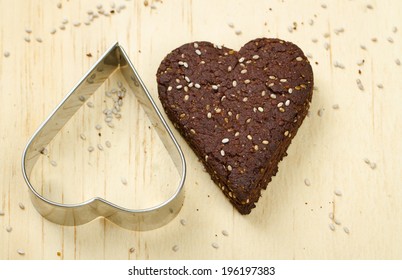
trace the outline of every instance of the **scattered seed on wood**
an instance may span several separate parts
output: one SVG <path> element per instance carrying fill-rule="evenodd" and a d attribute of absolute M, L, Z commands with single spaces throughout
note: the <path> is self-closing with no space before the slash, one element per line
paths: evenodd
<path fill-rule="evenodd" d="M 94 108 L 94 104 L 91 102 L 87 102 L 87 106 L 90 108 Z"/>
<path fill-rule="evenodd" d="M 172 248 L 173 251 L 176 252 L 179 250 L 179 246 L 178 245 L 174 245 Z"/>
<path fill-rule="evenodd" d="M 311 183 L 309 179 L 307 177 L 304 181 L 304 184 L 307 186 L 311 186 Z"/>
<path fill-rule="evenodd" d="M 394 43 L 394 41 L 392 37 L 388 37 L 387 40 L 389 43 Z"/>
<path fill-rule="evenodd" d="M 25 210 L 25 208 L 24 204 L 20 202 L 19 204 L 19 208 L 22 210 Z"/>
<path fill-rule="evenodd" d="M 103 151 L 104 149 L 102 145 L 100 144 L 97 145 L 97 146 L 100 151 Z"/>
<path fill-rule="evenodd" d="M 240 30 L 236 30 L 235 33 L 237 35 L 241 35 L 242 33 L 242 31 Z"/>
<path fill-rule="evenodd" d="M 335 61 L 334 66 L 336 68 L 345 69 L 345 66 L 341 63 L 337 61 Z"/>
<path fill-rule="evenodd" d="M 130 253 L 134 253 L 135 252 L 135 248 L 133 247 L 132 246 L 129 250 Z"/>
<path fill-rule="evenodd" d="M 350 232 L 348 228 L 347 227 L 343 227 L 344 232 L 347 234 L 351 233 Z"/>
<path fill-rule="evenodd" d="M 96 131 L 97 130 L 101 130 L 102 128 L 102 126 L 98 124 L 95 126 Z"/>
<path fill-rule="evenodd" d="M 325 42 L 324 45 L 325 50 L 329 50 L 330 46 L 331 45 L 327 42 Z"/>
<path fill-rule="evenodd" d="M 10 56 L 10 52 L 6 51 L 4 53 L 4 57 L 8 58 Z"/>
<path fill-rule="evenodd" d="M 368 4 L 366 5 L 367 9 L 368 9 L 372 10 L 373 8 L 374 7 L 370 4 Z"/>
<path fill-rule="evenodd" d="M 29 43 L 31 41 L 30 37 L 26 36 L 25 38 L 24 36 L 24 40 Z"/>
<path fill-rule="evenodd" d="M 364 161 L 366 164 L 370 164 L 370 160 L 367 158 L 365 158 Z"/>
<path fill-rule="evenodd" d="M 214 241 L 211 245 L 214 249 L 218 249 L 219 247 L 219 245 L 215 242 Z"/>
<path fill-rule="evenodd" d="M 57 162 L 53 160 L 52 161 L 51 159 L 50 164 L 55 167 L 57 166 Z"/>
<path fill-rule="evenodd" d="M 384 89 L 383 84 L 379 83 L 378 85 L 377 83 L 377 87 L 380 89 L 383 89 L 383 87 Z"/>
<path fill-rule="evenodd" d="M 187 223 L 185 219 L 181 219 L 180 221 L 181 225 L 185 226 Z"/>
<path fill-rule="evenodd" d="M 334 193 L 336 196 L 342 196 L 342 192 L 339 190 L 335 190 Z"/>
<path fill-rule="evenodd" d="M 121 176 L 121 181 L 123 185 L 127 185 L 128 183 L 126 178 L 122 177 Z"/>
<path fill-rule="evenodd" d="M 324 9 L 328 8 L 327 7 L 327 5 L 325 4 L 321 4 L 321 7 Z"/>
<path fill-rule="evenodd" d="M 360 47 L 362 50 L 366 50 L 366 46 L 364 45 L 360 45 Z"/>
<path fill-rule="evenodd" d="M 370 168 L 374 170 L 375 168 L 376 170 L 376 166 L 377 166 L 375 162 L 370 162 Z"/>
<path fill-rule="evenodd" d="M 332 108 L 335 110 L 339 109 L 339 105 L 338 104 L 334 104 L 333 103 Z"/>
<path fill-rule="evenodd" d="M 93 152 L 94 151 L 94 147 L 93 146 L 89 146 L 88 149 L 89 152 Z"/>
<path fill-rule="evenodd" d="M 41 37 L 37 37 L 35 38 L 38 43 L 42 43 L 43 41 Z"/>
<path fill-rule="evenodd" d="M 229 237 L 229 234 L 226 230 L 222 230 L 222 235 L 227 237 L 228 235 Z"/>
<path fill-rule="evenodd" d="M 323 110 L 322 108 L 318 110 L 317 113 L 317 114 L 320 118 L 323 114 L 324 108 Z"/>
<path fill-rule="evenodd" d="M 329 217 L 331 220 L 335 218 L 334 217 L 333 212 L 330 212 L 329 215 Z"/>
<path fill-rule="evenodd" d="M 7 226 L 6 229 L 6 230 L 8 233 L 12 232 L 13 228 L 11 226 Z"/>
<path fill-rule="evenodd" d="M 56 4 L 57 8 L 61 9 L 62 8 L 62 4 L 63 3 L 59 2 Z"/>
<path fill-rule="evenodd" d="M 335 231 L 335 227 L 334 224 L 330 223 L 332 224 L 329 224 L 329 228 L 333 231 Z"/>
<path fill-rule="evenodd" d="M 357 65 L 360 66 L 362 66 L 364 64 L 365 60 L 363 59 L 361 59 L 357 61 Z"/>
<path fill-rule="evenodd" d="M 17 252 L 19 255 L 25 255 L 25 251 L 22 249 L 18 249 Z"/>
<path fill-rule="evenodd" d="M 228 25 L 230 28 L 234 28 L 234 23 L 230 22 L 229 21 Z"/>
<path fill-rule="evenodd" d="M 73 24 L 73 26 L 78 27 L 81 25 L 81 22 L 77 21 L 74 21 Z"/>
<path fill-rule="evenodd" d="M 394 33 L 397 33 L 398 29 L 395 25 L 392 29 L 393 34 Z"/>
<path fill-rule="evenodd" d="M 344 28 L 338 28 L 334 30 L 334 32 L 336 35 L 340 35 L 339 34 L 344 32 Z"/>
<path fill-rule="evenodd" d="M 335 218 L 333 219 L 335 224 L 337 225 L 341 225 L 341 223 L 339 219 Z"/>
<path fill-rule="evenodd" d="M 396 65 L 400 66 L 401 64 L 400 59 L 395 59 L 395 61 Z"/>
<path fill-rule="evenodd" d="M 111 148 L 111 142 L 110 141 L 106 141 L 105 144 L 107 148 Z"/>
<path fill-rule="evenodd" d="M 86 136 L 84 134 L 80 134 L 80 138 L 83 140 L 86 140 Z"/>
<path fill-rule="evenodd" d="M 4 216 L 5 215 L 4 211 L 0 210 L 0 216 Z"/>
<path fill-rule="evenodd" d="M 33 33 L 32 32 L 32 29 L 30 28 L 25 28 L 25 32 L 29 34 Z"/>

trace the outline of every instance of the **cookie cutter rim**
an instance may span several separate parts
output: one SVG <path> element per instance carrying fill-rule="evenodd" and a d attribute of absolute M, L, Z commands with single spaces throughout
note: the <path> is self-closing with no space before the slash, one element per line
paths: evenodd
<path fill-rule="evenodd" d="M 69 226 L 74 226 L 87 223 L 99 217 L 103 217 L 124 228 L 132 230 L 150 230 L 161 227 L 175 218 L 181 209 L 184 199 L 184 185 L 186 174 L 186 164 L 184 155 L 176 139 L 134 66 L 123 49 L 117 41 L 108 49 L 69 92 L 39 127 L 27 143 L 22 156 L 22 173 L 29 190 L 31 201 L 38 212 L 45 218 L 57 224 Z M 100 197 L 95 197 L 79 203 L 65 204 L 53 201 L 40 194 L 33 186 L 30 181 L 30 174 L 37 160 L 47 145 L 75 113 L 85 102 L 79 101 L 78 94 L 86 91 L 86 97 L 91 96 L 96 90 L 113 72 L 119 68 L 132 91 L 145 110 L 148 117 L 155 127 L 158 134 L 169 153 L 178 171 L 180 178 L 177 188 L 173 195 L 165 201 L 154 206 L 142 209 L 127 209 Z M 143 95 L 137 93 L 138 89 L 142 91 Z M 67 111 L 67 116 L 63 115 L 63 110 Z M 57 131 L 50 126 L 56 126 Z M 106 77 L 103 73 L 109 73 Z M 96 74 L 101 77 L 97 79 Z"/>

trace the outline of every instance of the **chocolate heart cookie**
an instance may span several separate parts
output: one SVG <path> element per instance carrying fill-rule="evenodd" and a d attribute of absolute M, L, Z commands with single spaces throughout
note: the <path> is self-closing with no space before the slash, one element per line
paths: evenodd
<path fill-rule="evenodd" d="M 313 73 L 310 63 L 299 47 L 292 43 L 277 39 L 260 38 L 251 41 L 242 47 L 238 52 L 228 48 L 217 46 L 208 42 L 196 42 L 186 44 L 174 50 L 163 59 L 157 72 L 159 97 L 167 115 L 203 163 L 210 176 L 241 214 L 249 214 L 260 196 L 262 189 L 266 189 L 268 183 L 278 170 L 278 164 L 286 154 L 286 151 L 308 111 L 313 89 Z"/>

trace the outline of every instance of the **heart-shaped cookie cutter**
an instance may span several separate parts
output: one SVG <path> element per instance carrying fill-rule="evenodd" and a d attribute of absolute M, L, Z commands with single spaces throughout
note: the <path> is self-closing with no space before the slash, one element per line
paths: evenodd
<path fill-rule="evenodd" d="M 173 219 L 179 212 L 184 202 L 184 192 L 183 187 L 186 174 L 186 165 L 184 155 L 171 130 L 123 48 L 116 41 L 103 55 L 96 63 L 82 78 L 41 125 L 31 138 L 25 148 L 22 157 L 22 173 L 30 192 L 31 201 L 38 212 L 45 218 L 54 223 L 71 226 L 84 224 L 99 217 L 103 217 L 122 227 L 132 230 L 150 230 L 163 226 Z M 110 75 L 117 69 L 119 69 L 137 99 L 142 106 L 156 131 L 170 155 L 180 175 L 180 179 L 176 190 L 172 196 L 162 203 L 152 207 L 143 209 L 126 209 L 99 197 L 95 197 L 81 203 L 73 204 L 63 204 L 52 201 L 41 195 L 33 186 L 30 181 L 30 176 L 34 166 L 44 149 L 83 104 L 82 100 L 87 100 Z"/>

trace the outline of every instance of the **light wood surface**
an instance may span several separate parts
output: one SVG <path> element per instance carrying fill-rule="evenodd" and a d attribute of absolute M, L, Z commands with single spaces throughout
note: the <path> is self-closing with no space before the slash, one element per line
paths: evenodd
<path fill-rule="evenodd" d="M 150 1 L 147 7 L 143 1 L 114 1 L 116 8 L 124 4 L 126 8 L 107 16 L 101 15 L 86 26 L 87 10 L 97 11 L 97 5 L 101 3 L 108 12 L 112 1 L 61 1 L 61 9 L 51 0 L 13 1 L 0 0 L 0 125 L 0 210 L 4 215 L 0 215 L 0 259 L 402 259 L 402 101 L 401 88 L 402 66 L 397 65 L 396 59 L 402 60 L 402 46 L 401 1 L 348 0 L 296 1 L 200 1 Z M 174 131 L 184 151 L 188 166 L 184 207 L 176 219 L 162 228 L 147 232 L 134 232 L 119 227 L 101 218 L 83 226 L 65 227 L 51 223 L 41 217 L 32 206 L 21 173 L 20 162 L 23 149 L 29 138 L 67 93 L 105 50 L 117 40 L 123 45 L 158 104 L 155 74 L 159 63 L 168 52 L 184 43 L 196 40 L 205 40 L 237 49 L 255 37 L 279 37 L 297 44 L 309 55 L 314 71 L 316 87 L 310 112 L 290 147 L 286 158 L 280 163 L 279 171 L 250 215 L 242 216 L 236 212 L 203 170 L 202 166 L 178 133 Z M 108 129 L 100 116 L 104 98 L 100 92 L 101 99 L 94 99 L 97 110 L 84 107 L 53 141 L 49 148 L 49 155 L 41 160 L 35 168 L 35 181 L 46 195 L 65 202 L 78 201 L 98 194 L 129 207 L 144 206 L 169 194 L 166 184 L 177 179 L 177 174 L 157 138 L 147 126 L 146 118 L 135 101 L 128 100 L 122 109 L 122 119 L 114 130 Z M 104 144 L 108 139 L 113 147 L 87 153 L 88 145 Z M 155 186 L 144 190 L 130 188 L 142 184 Z M 102 137 L 98 136 L 94 125 L 102 124 Z M 119 78 L 117 74 L 106 86 L 113 87 Z M 64 18 L 69 19 L 64 31 L 59 28 Z M 377 165 L 374 169 L 364 162 L 365 158 Z M 356 79 L 360 79 L 365 90 L 359 90 Z M 51 182 L 60 182 L 60 188 L 51 188 Z M 332 212 L 340 226 L 328 217 Z M 86 141 L 79 138 L 79 133 L 86 133 Z M 122 176 L 129 181 L 126 187 L 121 181 Z M 24 249 L 25 255 L 18 254 L 17 249 Z M 49 34 L 52 28 L 57 28 L 56 34 Z M 26 27 L 32 29 L 31 35 L 25 32 Z M 79 27 L 73 26 L 76 21 L 82 22 Z M 334 232 L 329 228 L 330 223 L 335 225 Z M 49 164 L 54 159 L 58 166 Z M 171 250 L 177 244 L 178 251 Z"/>

